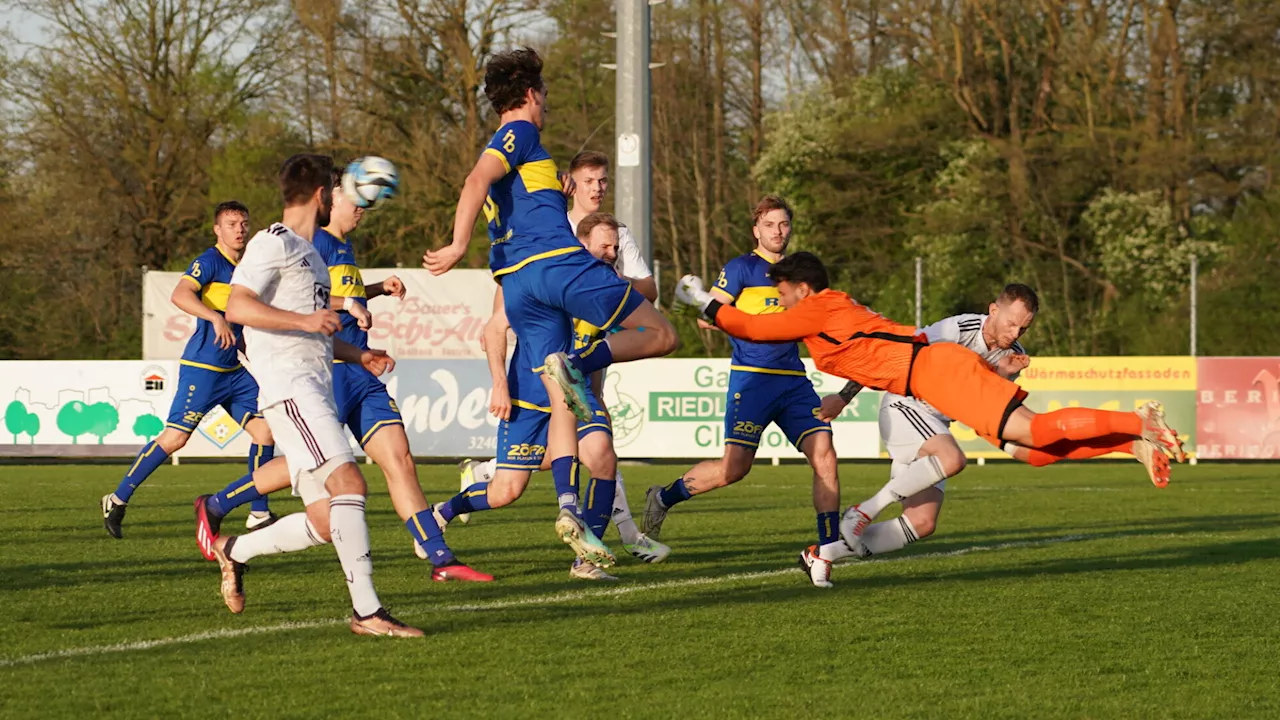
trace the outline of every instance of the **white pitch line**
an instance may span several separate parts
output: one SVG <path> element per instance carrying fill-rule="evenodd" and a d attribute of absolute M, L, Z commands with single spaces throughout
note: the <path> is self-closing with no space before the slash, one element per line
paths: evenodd
<path fill-rule="evenodd" d="M 441 612 L 475 612 L 533 605 L 546 605 L 583 600 L 611 597 L 645 591 L 709 585 L 768 578 L 803 572 L 798 566 L 774 570 L 742 573 L 633 585 L 627 585 L 601 590 L 568 591 L 552 595 L 536 596 L 511 600 L 440 607 L 434 610 Z M 975 546 L 949 551 L 860 560 L 853 559 L 839 564 L 850 567 L 954 557 L 979 552 L 987 552 L 1064 543 L 1088 539 L 1100 539 L 1114 536 L 1108 535 L 1091 536 L 1069 535 L 1039 540 L 1015 541 L 995 545 Z"/>
<path fill-rule="evenodd" d="M 573 591 L 492 602 L 428 607 L 427 612 L 479 612 L 531 606 L 548 605 L 613 597 L 640 592 L 729 583 L 769 578 L 803 572 L 797 567 L 783 569 L 743 573 L 623 586 L 602 590 Z M 319 628 L 348 622 L 347 618 L 290 622 L 243 628 L 231 628 L 157 639 L 105 645 L 79 647 L 0 659 L 0 668 L 31 664 L 43 661 L 147 650 L 153 648 L 254 635 Z M 1013 541 L 999 544 L 972 546 L 950 551 L 852 561 L 843 565 L 852 567 L 955 557 L 975 553 L 1044 546 L 1079 541 L 1120 537 L 1122 533 L 1098 535 L 1070 535 L 1038 540 Z"/>
<path fill-rule="evenodd" d="M 73 648 L 10 658 L 0 658 L 0 667 L 6 667 L 33 663 L 45 660 L 68 658 L 142 650 L 171 645 L 195 643 L 207 640 L 231 638 L 250 635 L 301 629 L 309 629 L 347 622 L 346 618 L 338 620 L 324 620 L 289 622 L 272 625 L 236 629 L 232 628 L 158 639 L 108 645 Z"/>

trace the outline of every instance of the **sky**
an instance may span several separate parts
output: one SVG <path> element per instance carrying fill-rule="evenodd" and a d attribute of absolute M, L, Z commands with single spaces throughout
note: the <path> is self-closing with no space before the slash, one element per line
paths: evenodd
<path fill-rule="evenodd" d="M 25 43 L 38 42 L 44 37 L 40 20 L 22 11 L 9 7 L 0 7 L 0 25 L 8 29 L 20 42 Z"/>

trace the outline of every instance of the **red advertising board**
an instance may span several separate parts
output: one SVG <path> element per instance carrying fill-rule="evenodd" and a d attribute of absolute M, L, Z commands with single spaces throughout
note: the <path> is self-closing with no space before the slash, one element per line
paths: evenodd
<path fill-rule="evenodd" d="M 1238 358 L 1202 358 L 1198 360 L 1197 405 L 1197 457 L 1204 459 L 1280 459 L 1280 357 L 1242 357 Z"/>

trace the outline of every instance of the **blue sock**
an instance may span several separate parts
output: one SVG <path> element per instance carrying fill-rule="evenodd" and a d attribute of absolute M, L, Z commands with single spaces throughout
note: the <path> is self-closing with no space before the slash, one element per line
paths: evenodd
<path fill-rule="evenodd" d="M 210 514 L 220 517 L 224 517 L 237 507 L 254 502 L 264 497 L 256 488 L 251 473 L 233 482 L 221 491 L 209 497 L 206 503 L 206 509 Z"/>
<path fill-rule="evenodd" d="M 665 507 L 669 508 L 692 497 L 691 494 L 685 485 L 684 479 L 680 478 L 664 489 L 660 493 L 660 500 Z"/>
<path fill-rule="evenodd" d="M 429 560 L 436 566 L 442 566 L 456 562 L 453 553 L 445 542 L 432 510 L 429 508 L 416 514 L 405 523 L 407 528 L 416 541 L 427 553 Z"/>
<path fill-rule="evenodd" d="M 115 492 L 116 497 L 122 502 L 127 503 L 136 489 L 148 478 L 150 474 L 169 458 L 168 453 L 154 441 L 151 441 L 139 451 L 135 461 L 118 486 Z"/>
<path fill-rule="evenodd" d="M 617 484 L 616 479 L 606 479 L 591 478 L 589 482 L 586 495 L 586 502 L 583 508 L 583 521 L 598 538 L 602 538 L 610 520 Z"/>
<path fill-rule="evenodd" d="M 560 508 L 567 508 L 575 514 L 579 513 L 578 504 L 579 500 L 576 480 L 577 470 L 575 459 L 569 455 L 551 460 L 551 470 L 558 502 Z"/>
<path fill-rule="evenodd" d="M 487 495 L 488 483 L 477 483 L 472 485 L 452 498 L 441 506 L 440 513 L 446 522 L 450 522 L 458 515 L 481 511 L 490 509 Z"/>
<path fill-rule="evenodd" d="M 489 483 L 475 483 L 446 502 L 440 509 L 441 514 L 447 522 L 452 521 L 457 515 L 487 510 L 491 509 L 487 495 Z"/>
<path fill-rule="evenodd" d="M 568 355 L 568 359 L 586 378 L 594 372 L 608 367 L 614 361 L 611 350 L 606 340 L 600 340 L 580 351 L 576 351 Z"/>
<path fill-rule="evenodd" d="M 839 540 L 839 529 L 840 513 L 836 511 L 818 513 L 817 517 L 818 537 L 818 543 L 819 547 Z"/>
<path fill-rule="evenodd" d="M 262 445 L 252 444 L 249 451 L 248 460 L 248 468 L 250 476 L 260 467 L 271 461 L 274 456 L 274 445 Z M 250 503 L 250 510 L 254 512 L 265 513 L 269 511 L 268 498 L 260 495 Z"/>

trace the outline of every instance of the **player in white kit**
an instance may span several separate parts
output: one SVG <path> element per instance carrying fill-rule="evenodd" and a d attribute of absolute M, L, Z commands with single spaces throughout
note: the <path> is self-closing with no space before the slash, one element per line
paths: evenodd
<path fill-rule="evenodd" d="M 245 328 L 246 355 L 260 387 L 260 407 L 288 464 L 294 494 L 302 498 L 307 512 L 290 514 L 262 531 L 236 537 L 219 537 L 213 548 L 222 573 L 221 593 L 230 611 L 237 613 L 244 611 L 243 573 L 245 563 L 260 555 L 301 550 L 332 540 L 346 578 L 353 609 L 350 627 L 355 634 L 421 637 L 424 633 L 395 619 L 383 607 L 373 586 L 371 553 L 365 514 L 366 486 L 337 415 L 332 382 L 333 357 L 362 364 L 377 376 L 394 367 L 390 358 L 378 350 L 361 351 L 332 337 L 341 327 L 340 317 L 330 309 L 331 283 L 327 265 L 310 241 L 316 228 L 327 225 L 332 204 L 332 160 L 327 156 L 303 154 L 290 157 L 281 168 L 279 179 L 284 203 L 283 220 L 260 232 L 250 242 L 233 275 L 226 317 Z"/>
<path fill-rule="evenodd" d="M 592 151 L 584 151 L 576 155 L 570 162 L 569 173 L 572 180 L 573 207 L 568 213 L 569 222 L 576 235 L 579 223 L 588 216 L 600 212 L 610 184 L 609 173 L 609 160 L 604 154 Z M 632 283 L 633 287 L 651 302 L 656 302 L 658 291 L 656 282 L 630 230 L 623 224 L 618 232 L 617 259 L 613 263 L 619 275 Z"/>
<path fill-rule="evenodd" d="M 879 430 L 892 460 L 890 482 L 861 509 L 872 517 L 894 501 L 903 506 L 901 517 L 871 525 L 863 532 L 858 548 L 844 549 L 844 557 L 855 555 L 862 557 L 896 551 L 933 533 L 943 502 L 946 479 L 963 471 L 967 458 L 950 431 L 951 420 L 923 400 L 885 392 L 879 412 Z M 985 314 L 963 314 L 946 318 L 922 329 L 931 343 L 948 342 L 961 344 L 979 354 L 1001 376 L 1015 381 L 1031 361 L 1018 341 L 1033 322 L 1039 307 L 1036 291 L 1024 284 L 1009 284 Z M 1058 448 L 1031 449 L 986 438 L 1016 459 L 1038 467 L 1065 459 L 1081 459 L 1114 452 L 1131 453 L 1144 465 L 1157 488 L 1167 484 L 1169 472 L 1168 458 L 1148 441 L 1127 436 Z M 852 382 L 839 393 L 823 398 L 823 418 L 837 416 L 861 388 Z M 801 554 L 801 563 L 811 574 L 830 570 L 819 566 L 813 547 Z"/>

